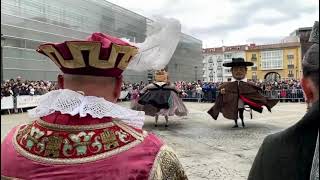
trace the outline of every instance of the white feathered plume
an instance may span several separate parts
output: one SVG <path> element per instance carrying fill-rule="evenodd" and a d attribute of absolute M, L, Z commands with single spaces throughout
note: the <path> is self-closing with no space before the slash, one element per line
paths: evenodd
<path fill-rule="evenodd" d="M 152 28 L 147 28 L 147 37 L 143 43 L 135 43 L 137 44 L 131 43 L 135 46 L 139 48 L 139 51 L 137 55 L 133 57 L 133 58 L 129 64 L 127 69 L 129 69 L 142 72 L 142 71 L 163 69 L 169 62 L 177 46 L 180 39 L 181 33 L 181 25 L 179 21 L 174 19 L 170 19 L 162 17 L 154 17 L 154 21 L 150 23 Z"/>

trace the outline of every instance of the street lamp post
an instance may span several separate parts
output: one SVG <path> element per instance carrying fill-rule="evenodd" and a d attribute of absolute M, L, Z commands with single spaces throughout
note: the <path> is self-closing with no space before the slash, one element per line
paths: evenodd
<path fill-rule="evenodd" d="M 1 36 L 1 82 L 3 82 L 3 46 L 5 45 L 5 41 L 6 39 L 3 35 L 2 33 Z"/>

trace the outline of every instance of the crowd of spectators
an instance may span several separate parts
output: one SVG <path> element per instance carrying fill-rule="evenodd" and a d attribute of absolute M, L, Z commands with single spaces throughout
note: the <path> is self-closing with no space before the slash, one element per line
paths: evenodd
<path fill-rule="evenodd" d="M 46 81 L 41 80 L 37 81 L 22 80 L 20 76 L 15 79 L 11 79 L 6 81 L 1 84 L 1 97 L 7 96 L 30 95 L 41 95 L 58 88 L 56 82 Z M 222 84 L 218 82 L 204 82 L 199 80 L 191 82 L 183 81 L 178 81 L 174 82 L 177 88 L 183 91 L 184 93 L 183 97 L 186 99 L 191 98 L 198 98 L 202 97 L 203 101 L 212 101 L 216 98 L 217 88 Z M 301 89 L 301 85 L 299 80 L 282 80 L 278 81 L 249 81 L 259 87 L 266 92 L 275 90 L 279 93 L 281 97 L 287 97 Z M 135 91 L 139 91 L 143 89 L 148 83 L 142 81 L 138 83 L 124 82 L 122 85 L 122 91 L 129 91 L 129 98 Z"/>
<path fill-rule="evenodd" d="M 213 102 L 217 94 L 217 88 L 223 83 L 219 82 L 204 82 L 199 80 L 199 81 L 188 82 L 186 81 L 178 81 L 174 82 L 177 88 L 185 92 L 183 97 L 186 99 L 192 99 L 196 98 L 196 99 L 201 97 L 202 101 L 209 102 Z M 276 96 L 280 96 L 282 98 L 291 98 L 295 95 L 298 95 L 298 98 L 303 98 L 303 94 L 301 90 L 301 85 L 299 80 L 293 80 L 267 81 L 248 81 L 261 88 L 266 95 L 270 92 L 276 93 Z M 129 99 L 131 94 L 133 94 L 133 91 L 140 91 L 147 83 L 142 81 L 139 83 L 133 83 L 127 82 L 123 84 L 122 90 L 129 90 Z"/>
<path fill-rule="evenodd" d="M 17 79 L 11 79 L 1 83 L 1 97 L 11 96 L 28 95 L 42 95 L 52 90 L 53 90 L 57 89 L 57 85 L 56 82 L 44 81 L 42 80 L 38 81 L 34 81 L 24 80 L 20 77 L 15 78 Z"/>
<path fill-rule="evenodd" d="M 266 91 L 279 90 L 285 89 L 286 90 L 298 89 L 302 89 L 301 85 L 299 80 L 296 80 L 292 79 L 294 80 L 289 80 L 271 81 L 261 81 L 263 82 L 257 81 L 252 81 L 255 85 L 262 88 L 262 90 Z"/>

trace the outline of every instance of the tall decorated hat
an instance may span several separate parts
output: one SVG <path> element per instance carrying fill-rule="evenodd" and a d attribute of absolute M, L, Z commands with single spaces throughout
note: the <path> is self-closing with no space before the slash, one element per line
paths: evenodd
<path fill-rule="evenodd" d="M 97 32 L 92 34 L 85 40 L 66 41 L 62 43 L 52 44 L 54 43 L 49 43 L 40 45 L 37 50 L 39 53 L 43 54 L 48 57 L 60 68 L 62 72 L 66 74 L 79 75 L 101 76 L 110 77 L 117 77 L 121 76 L 122 72 L 126 69 L 130 61 L 138 52 L 138 48 L 118 38 L 105 34 Z"/>

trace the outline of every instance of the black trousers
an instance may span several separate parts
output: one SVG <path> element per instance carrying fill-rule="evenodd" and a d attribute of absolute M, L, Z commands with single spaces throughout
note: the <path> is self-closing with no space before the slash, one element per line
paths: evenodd
<path fill-rule="evenodd" d="M 243 116 L 244 112 L 244 108 L 239 108 L 238 110 L 239 116 L 242 122 L 243 127 L 244 125 L 244 120 L 243 122 L 244 118 L 244 114 Z M 238 118 L 237 120 L 236 118 L 235 123 L 237 125 Z"/>
<path fill-rule="evenodd" d="M 243 120 L 244 118 L 244 108 L 239 108 L 238 111 L 240 119 Z"/>

